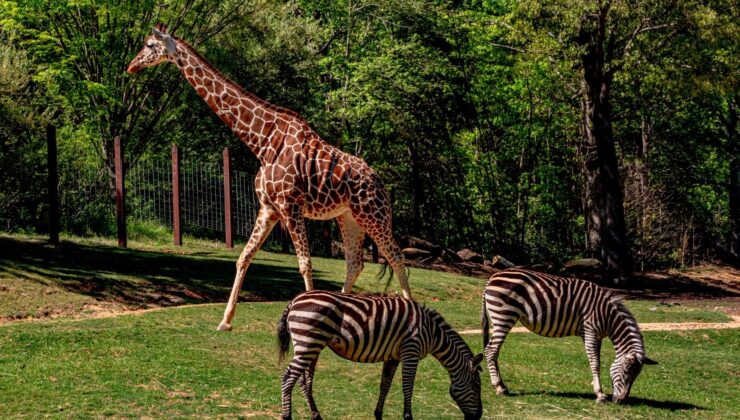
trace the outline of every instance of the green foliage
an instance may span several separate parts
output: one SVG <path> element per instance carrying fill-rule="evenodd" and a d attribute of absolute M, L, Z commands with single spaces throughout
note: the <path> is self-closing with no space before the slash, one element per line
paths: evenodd
<path fill-rule="evenodd" d="M 223 146 L 231 146 L 237 170 L 255 170 L 257 161 L 169 65 L 130 76 L 124 70 L 155 22 L 165 21 L 223 72 L 254 93 L 274 103 L 299 111 L 325 139 L 363 157 L 379 172 L 393 198 L 395 232 L 418 235 L 454 248 L 473 247 L 490 257 L 501 253 L 517 263 L 556 262 L 587 253 L 581 83 L 582 34 L 591 31 L 597 4 L 580 0 L 443 2 L 414 0 L 254 1 L 171 0 L 159 2 L 1 0 L 0 5 L 0 38 L 10 46 L 0 49 L 0 134 L 3 144 L 0 166 L 8 173 L 0 193 L 0 217 L 4 230 L 45 229 L 43 128 L 48 122 L 59 126 L 63 228 L 79 233 L 111 233 L 111 140 L 119 134 L 124 140 L 128 162 L 167 154 L 171 143 L 179 143 L 185 155 L 216 161 Z M 644 265 L 681 265 L 724 245 L 730 223 L 727 183 L 731 158 L 738 154 L 737 125 L 730 124 L 737 101 L 737 18 L 732 2 L 608 2 L 607 69 L 613 72 L 612 99 L 613 129 L 624 189 L 628 231 L 638 261 Z"/>

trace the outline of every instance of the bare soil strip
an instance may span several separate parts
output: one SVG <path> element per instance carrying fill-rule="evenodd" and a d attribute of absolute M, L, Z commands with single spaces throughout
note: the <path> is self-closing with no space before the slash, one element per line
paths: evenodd
<path fill-rule="evenodd" d="M 696 322 L 678 323 L 643 323 L 639 324 L 641 331 L 672 331 L 695 330 L 700 330 L 711 329 L 715 330 L 724 329 L 740 329 L 740 316 L 736 316 L 732 316 L 732 321 L 724 323 L 700 323 Z M 483 332 L 479 329 L 471 329 L 461 331 L 458 333 L 468 335 L 480 334 Z M 524 333 L 529 331 L 526 327 L 520 326 L 512 328 L 511 333 Z"/>

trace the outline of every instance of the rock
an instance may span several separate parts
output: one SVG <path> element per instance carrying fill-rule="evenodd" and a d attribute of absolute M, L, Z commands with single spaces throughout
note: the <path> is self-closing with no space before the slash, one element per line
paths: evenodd
<path fill-rule="evenodd" d="M 496 268 L 502 269 L 515 267 L 515 264 L 514 264 L 502 256 L 501 255 L 497 255 L 491 260 L 491 265 Z"/>
<path fill-rule="evenodd" d="M 480 266 L 481 270 L 489 274 L 493 274 L 499 271 L 491 265 L 488 265 L 484 264 Z"/>
<path fill-rule="evenodd" d="M 546 272 L 551 271 L 552 267 L 546 264 L 540 263 L 535 263 L 528 267 L 532 270 L 542 272 Z"/>
<path fill-rule="evenodd" d="M 414 260 L 419 260 L 428 258 L 433 257 L 432 253 L 426 250 L 416 248 L 408 247 L 410 248 L 405 248 L 401 251 L 407 259 Z"/>
<path fill-rule="evenodd" d="M 415 248 L 427 251 L 435 255 L 441 254 L 443 250 L 443 247 L 426 240 L 416 237 L 410 236 L 406 236 L 401 239 L 402 246 L 405 248 Z"/>
<path fill-rule="evenodd" d="M 446 248 L 442 250 L 441 258 L 446 262 L 456 263 L 463 262 L 462 258 L 456 253 L 453 250 Z"/>
<path fill-rule="evenodd" d="M 576 259 L 568 261 L 564 265 L 565 270 L 593 270 L 602 268 L 602 264 L 599 260 L 592 258 L 584 258 L 582 259 Z"/>
<path fill-rule="evenodd" d="M 469 262 L 481 264 L 483 263 L 484 259 L 482 255 L 468 248 L 465 248 L 458 251 L 457 254 L 464 262 Z"/>

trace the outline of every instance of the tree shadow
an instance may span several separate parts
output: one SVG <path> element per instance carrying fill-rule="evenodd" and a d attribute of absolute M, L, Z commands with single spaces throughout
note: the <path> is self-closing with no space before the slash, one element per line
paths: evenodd
<path fill-rule="evenodd" d="M 644 406 L 652 408 L 674 411 L 683 410 L 704 410 L 706 408 L 687 403 L 672 401 L 661 401 L 631 396 L 619 405 L 634 406 Z M 565 392 L 544 392 L 511 392 L 510 396 L 523 396 L 528 395 L 549 396 L 564 398 L 590 400 L 595 402 L 595 394 L 591 393 Z"/>
<path fill-rule="evenodd" d="M 226 302 L 234 280 L 236 259 L 200 252 L 196 255 L 182 255 L 126 249 L 101 245 L 88 245 L 66 242 L 54 247 L 40 241 L 0 237 L 0 276 L 23 279 L 47 285 L 56 285 L 68 291 L 89 296 L 99 300 L 117 302 L 136 307 L 165 306 L 187 303 Z M 284 267 L 255 262 L 250 267 L 243 285 L 240 301 L 287 301 L 304 290 L 304 282 L 298 271 L 298 267 Z M 339 290 L 341 283 L 329 281 L 321 271 L 314 269 L 314 284 L 318 289 Z"/>

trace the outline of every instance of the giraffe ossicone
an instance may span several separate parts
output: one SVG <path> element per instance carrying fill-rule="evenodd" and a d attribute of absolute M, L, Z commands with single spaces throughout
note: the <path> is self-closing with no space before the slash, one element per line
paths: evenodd
<path fill-rule="evenodd" d="M 379 250 L 398 277 L 404 298 L 411 298 L 403 256 L 392 234 L 392 217 L 389 197 L 379 177 L 361 158 L 346 153 L 322 140 L 296 112 L 272 104 L 246 91 L 215 68 L 183 40 L 168 32 L 166 26 L 158 24 L 146 39 L 144 47 L 130 63 L 127 72 L 132 73 L 165 62 L 173 63 L 213 111 L 253 152 L 261 164 L 255 180 L 255 190 L 261 205 L 251 236 L 237 262 L 235 280 L 219 330 L 230 330 L 243 280 L 250 263 L 277 222 L 283 220 L 293 241 L 306 290 L 313 289 L 312 269 L 305 223 L 305 219 L 326 220 L 337 218 L 343 240 L 347 271 L 343 292 L 349 293 L 363 268 L 363 238 L 366 233 L 373 239 Z"/>

